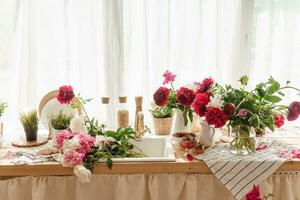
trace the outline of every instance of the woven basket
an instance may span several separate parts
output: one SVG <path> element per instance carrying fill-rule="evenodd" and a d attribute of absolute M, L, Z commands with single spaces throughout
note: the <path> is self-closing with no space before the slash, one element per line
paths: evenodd
<path fill-rule="evenodd" d="M 153 117 L 153 122 L 154 126 L 155 134 L 160 135 L 169 135 L 171 132 L 173 120 L 173 117 L 167 118 L 157 118 Z"/>

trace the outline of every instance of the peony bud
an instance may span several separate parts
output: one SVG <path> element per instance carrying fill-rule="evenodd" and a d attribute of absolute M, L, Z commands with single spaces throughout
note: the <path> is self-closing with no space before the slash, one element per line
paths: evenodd
<path fill-rule="evenodd" d="M 291 103 L 288 109 L 287 117 L 288 121 L 293 121 L 297 119 L 300 114 L 300 102 L 295 101 Z"/>
<path fill-rule="evenodd" d="M 235 105 L 231 103 L 227 103 L 224 107 L 224 112 L 225 114 L 231 116 L 229 115 L 233 115 L 235 112 Z"/>
<path fill-rule="evenodd" d="M 247 110 L 244 109 L 240 109 L 238 113 L 235 115 L 239 117 L 243 117 L 247 115 L 248 114 Z"/>

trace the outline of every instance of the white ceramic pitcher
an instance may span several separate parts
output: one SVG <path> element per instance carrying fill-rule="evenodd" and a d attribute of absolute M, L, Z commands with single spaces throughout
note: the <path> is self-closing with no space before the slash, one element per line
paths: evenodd
<path fill-rule="evenodd" d="M 202 144 L 206 147 L 210 147 L 215 145 L 216 140 L 215 135 L 215 128 L 209 125 L 205 122 L 201 122 L 201 124 L 202 128 L 200 133 L 200 137 L 199 139 L 201 144 Z"/>

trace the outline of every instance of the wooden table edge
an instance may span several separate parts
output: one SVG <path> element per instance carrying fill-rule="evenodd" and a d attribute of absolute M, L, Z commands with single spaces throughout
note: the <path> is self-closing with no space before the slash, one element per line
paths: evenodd
<path fill-rule="evenodd" d="M 95 166 L 92 173 L 95 174 L 145 174 L 168 173 L 190 173 L 209 174 L 213 174 L 203 161 L 196 161 L 194 162 L 158 162 L 128 163 L 115 163 L 110 171 L 105 163 L 100 163 Z M 73 169 L 64 167 L 58 163 L 52 162 L 54 163 L 47 163 L 27 165 L 0 165 L 0 176 L 58 176 L 73 175 Z M 275 171 L 277 172 L 300 171 L 300 161 L 287 161 Z"/>

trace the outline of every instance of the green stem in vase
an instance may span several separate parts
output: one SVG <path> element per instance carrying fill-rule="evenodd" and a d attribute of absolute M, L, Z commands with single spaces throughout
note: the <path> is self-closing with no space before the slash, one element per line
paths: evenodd
<path fill-rule="evenodd" d="M 255 142 L 254 138 L 251 138 L 250 135 L 250 128 L 245 126 L 241 127 L 239 126 L 235 128 L 235 130 L 237 135 L 235 137 L 230 143 L 231 148 L 238 154 L 240 154 L 243 150 L 244 148 L 248 153 L 252 153 L 255 152 Z"/>

